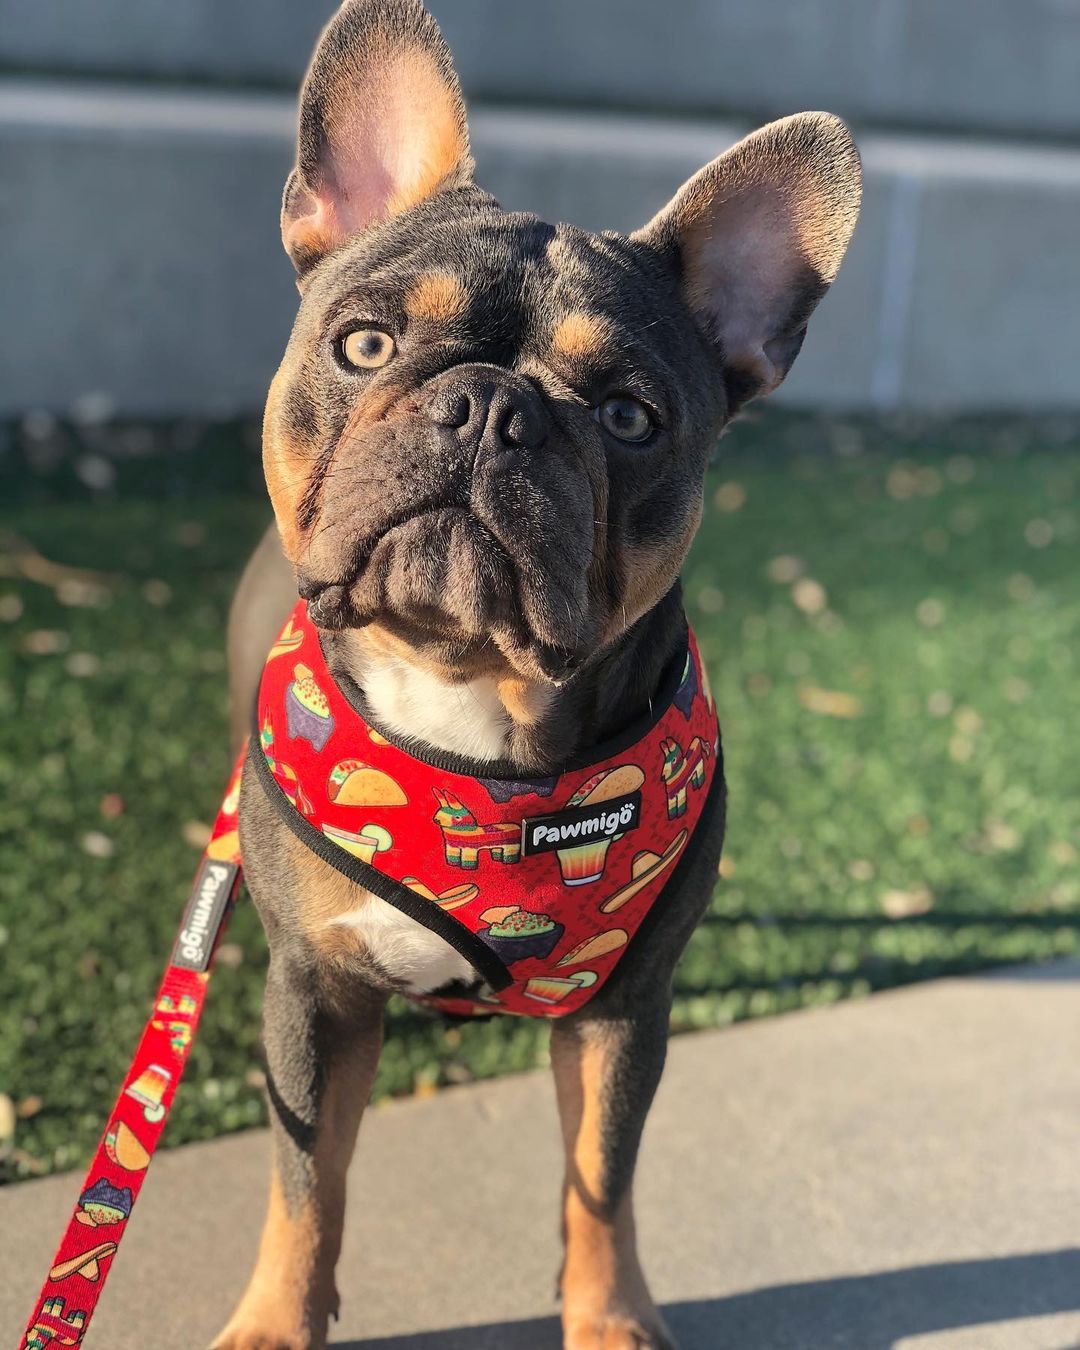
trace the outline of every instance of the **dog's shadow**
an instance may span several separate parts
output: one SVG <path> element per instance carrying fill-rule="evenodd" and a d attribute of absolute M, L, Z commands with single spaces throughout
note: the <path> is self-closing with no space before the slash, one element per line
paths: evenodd
<path fill-rule="evenodd" d="M 858 1276 L 770 1287 L 727 1297 L 669 1304 L 663 1310 L 682 1350 L 853 1350 L 892 1350 L 899 1340 L 972 1326 L 1080 1311 L 1080 1248 L 1040 1253 L 952 1262 Z M 546 1318 L 520 1322 L 447 1329 L 393 1337 L 334 1343 L 331 1350 L 559 1350 L 558 1319 Z M 1059 1350 L 1078 1350 L 1080 1342 L 1073 1340 Z"/>

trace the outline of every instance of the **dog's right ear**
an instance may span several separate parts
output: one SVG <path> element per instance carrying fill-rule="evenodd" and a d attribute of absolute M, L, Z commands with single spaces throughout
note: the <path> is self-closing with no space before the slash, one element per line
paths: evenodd
<path fill-rule="evenodd" d="M 827 113 L 804 113 L 774 122 L 754 132 L 692 177 L 658 215 L 633 237 L 677 258 L 686 301 L 706 335 L 715 342 L 724 363 L 730 413 L 748 398 L 771 391 L 782 381 L 800 349 L 810 316 L 835 277 L 856 224 L 861 194 L 861 162 L 851 134 L 839 119 Z"/>
<path fill-rule="evenodd" d="M 301 94 L 297 163 L 285 187 L 281 222 L 284 245 L 300 275 L 329 252 L 366 227 L 405 210 L 437 192 L 469 183 L 473 171 L 463 100 L 448 48 L 434 21 L 418 0 L 346 0 L 325 30 L 316 49 Z"/>

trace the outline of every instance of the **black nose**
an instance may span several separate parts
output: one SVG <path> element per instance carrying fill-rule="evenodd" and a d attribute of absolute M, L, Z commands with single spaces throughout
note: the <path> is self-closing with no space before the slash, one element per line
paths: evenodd
<path fill-rule="evenodd" d="M 548 419 L 540 394 L 533 384 L 523 377 L 495 367 L 463 366 L 448 372 L 433 382 L 425 409 L 430 420 L 439 426 L 456 430 L 463 450 L 472 458 L 482 450 L 487 454 L 503 450 L 538 449 L 547 437 Z"/>

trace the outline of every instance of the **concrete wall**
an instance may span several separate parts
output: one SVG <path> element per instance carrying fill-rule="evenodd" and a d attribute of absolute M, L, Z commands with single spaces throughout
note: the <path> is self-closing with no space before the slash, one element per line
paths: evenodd
<path fill-rule="evenodd" d="M 867 164 L 864 212 L 848 257 L 781 398 L 838 409 L 1080 409 L 1080 0 L 677 0 L 667 7 L 652 0 L 429 0 L 453 45 L 473 102 L 472 123 L 482 181 L 508 205 L 595 228 L 632 228 L 650 216 L 689 174 L 766 115 L 807 106 L 830 107 L 851 117 Z M 87 397 L 125 414 L 249 413 L 258 410 L 295 312 L 295 287 L 277 237 L 278 199 L 293 151 L 296 81 L 333 0 L 0 0 L 0 312 L 19 316 L 0 330 L 0 416 L 42 406 L 63 413 Z"/>
<path fill-rule="evenodd" d="M 430 0 L 453 48 L 468 91 L 479 98 L 719 113 L 742 110 L 765 114 L 824 106 L 861 122 L 1067 135 L 1080 132 L 1080 5 L 1074 0 L 668 0 Z M 334 6 L 329 0 L 0 0 L 0 67 L 58 72 L 207 79 L 292 86 L 301 73 L 316 33 Z"/>
<path fill-rule="evenodd" d="M 163 93 L 36 83 L 0 89 L 0 235 L 4 240 L 3 310 L 20 317 L 0 338 L 0 414 L 42 406 L 63 412 L 88 395 L 103 395 L 129 413 L 246 412 L 259 408 L 295 311 L 296 295 L 277 232 L 278 197 L 292 154 L 294 104 L 285 96 Z M 1045 408 L 1080 404 L 1077 356 L 1080 351 L 1080 155 L 1059 148 L 1020 149 L 945 140 L 867 134 L 861 138 L 866 174 L 864 214 L 840 277 L 820 310 L 783 396 L 793 402 L 840 408 Z M 473 127 L 481 180 L 507 205 L 597 228 L 632 228 L 647 219 L 690 173 L 743 133 L 737 123 L 670 122 L 590 114 L 491 110 L 475 109 Z"/>

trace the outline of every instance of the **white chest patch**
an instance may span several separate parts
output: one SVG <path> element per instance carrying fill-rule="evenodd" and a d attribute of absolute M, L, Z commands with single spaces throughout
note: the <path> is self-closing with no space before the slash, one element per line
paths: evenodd
<path fill-rule="evenodd" d="M 465 684 L 447 683 L 402 661 L 375 659 L 366 664 L 363 689 L 377 721 L 396 734 L 418 738 L 433 746 L 477 760 L 497 760 L 504 755 L 512 720 L 499 698 L 494 678 L 483 677 Z M 372 894 L 363 905 L 333 919 L 330 923 L 354 930 L 374 957 L 387 972 L 415 992 L 430 992 L 453 980 L 475 981 L 478 975 L 470 963 L 439 936 Z"/>
<path fill-rule="evenodd" d="M 477 760 L 496 760 L 504 755 L 512 720 L 499 698 L 495 680 L 490 677 L 482 677 L 465 684 L 450 684 L 405 662 L 371 662 L 364 674 L 364 691 L 378 721 L 397 734 L 419 738 L 436 747 Z"/>
<path fill-rule="evenodd" d="M 333 926 L 346 927 L 356 932 L 373 957 L 393 978 L 403 981 L 411 992 L 430 992 L 453 980 L 474 982 L 478 976 L 471 964 L 440 937 L 393 906 L 370 894 L 365 904 L 330 921 Z"/>

